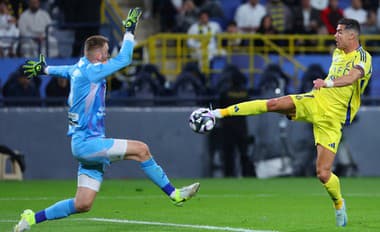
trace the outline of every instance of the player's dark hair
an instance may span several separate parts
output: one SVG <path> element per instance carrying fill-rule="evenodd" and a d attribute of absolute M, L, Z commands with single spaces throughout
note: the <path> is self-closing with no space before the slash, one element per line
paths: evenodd
<path fill-rule="evenodd" d="M 356 31 L 359 35 L 360 33 L 360 25 L 357 20 L 348 18 L 343 18 L 338 21 L 338 26 L 339 24 L 341 25 L 345 25 L 345 29 L 352 30 Z"/>
<path fill-rule="evenodd" d="M 86 53 L 90 52 L 96 49 L 102 48 L 104 45 L 105 44 L 109 42 L 109 41 L 106 37 L 99 35 L 93 35 L 95 36 L 90 36 L 90 37 L 86 39 L 84 49 L 85 53 Z"/>

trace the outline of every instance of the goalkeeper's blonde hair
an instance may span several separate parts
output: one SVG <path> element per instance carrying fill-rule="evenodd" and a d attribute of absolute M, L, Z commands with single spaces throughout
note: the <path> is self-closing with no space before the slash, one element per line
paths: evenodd
<path fill-rule="evenodd" d="M 95 36 L 90 36 L 90 37 L 86 39 L 84 47 L 84 55 L 87 57 L 94 51 L 98 49 L 101 49 L 104 45 L 105 44 L 109 42 L 108 38 L 105 37 L 101 35 L 93 35 Z"/>

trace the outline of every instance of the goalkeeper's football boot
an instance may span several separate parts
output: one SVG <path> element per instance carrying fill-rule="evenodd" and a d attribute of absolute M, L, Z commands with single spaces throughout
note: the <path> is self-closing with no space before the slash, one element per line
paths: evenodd
<path fill-rule="evenodd" d="M 343 198 L 343 203 L 341 208 L 340 209 L 336 209 L 336 225 L 339 227 L 345 227 L 346 225 L 348 220 L 346 210 L 346 205 L 344 200 Z"/>
<path fill-rule="evenodd" d="M 198 191 L 200 187 L 200 183 L 195 183 L 188 186 L 183 187 L 179 189 L 176 188 L 174 194 L 175 195 L 171 198 L 175 206 L 182 206 L 185 201 L 189 200 L 194 196 L 195 196 Z"/>
<path fill-rule="evenodd" d="M 27 210 L 23 210 L 25 211 L 21 214 L 21 218 L 17 225 L 14 228 L 14 232 L 22 232 L 28 230 L 30 230 L 30 227 L 35 224 L 36 224 L 35 218 L 35 214 L 32 210 L 28 209 Z"/>
<path fill-rule="evenodd" d="M 134 34 L 136 28 L 140 17 L 142 15 L 142 11 L 141 8 L 137 7 L 130 9 L 128 15 L 126 19 L 122 21 L 123 26 L 127 29 L 125 30 L 128 31 Z"/>

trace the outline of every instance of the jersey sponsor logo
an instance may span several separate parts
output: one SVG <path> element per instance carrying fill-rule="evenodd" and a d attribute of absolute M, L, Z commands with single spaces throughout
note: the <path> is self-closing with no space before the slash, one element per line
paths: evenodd
<path fill-rule="evenodd" d="M 98 112 L 96 113 L 98 117 L 104 117 L 105 115 L 105 108 L 103 107 L 99 107 Z"/>
<path fill-rule="evenodd" d="M 236 104 L 234 107 L 234 112 L 238 112 L 240 110 L 238 106 Z"/>
<path fill-rule="evenodd" d="M 328 144 L 328 146 L 334 149 L 335 147 L 335 143 L 332 143 Z"/>
<path fill-rule="evenodd" d="M 312 94 L 305 94 L 301 95 L 297 95 L 294 97 L 298 100 L 300 100 L 305 97 L 306 98 L 314 98 L 314 95 Z"/>
<path fill-rule="evenodd" d="M 78 125 L 79 115 L 79 114 L 71 112 L 68 112 L 69 125 L 70 124 L 72 126 L 76 126 Z"/>
<path fill-rule="evenodd" d="M 333 61 L 334 63 L 339 62 L 342 60 L 338 57 L 336 58 L 334 58 Z"/>
<path fill-rule="evenodd" d="M 305 94 L 304 97 L 310 98 L 314 98 L 314 95 L 310 94 Z"/>

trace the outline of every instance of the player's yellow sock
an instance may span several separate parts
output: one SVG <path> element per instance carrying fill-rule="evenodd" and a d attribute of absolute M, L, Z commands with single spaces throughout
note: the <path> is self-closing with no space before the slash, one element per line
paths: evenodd
<path fill-rule="evenodd" d="M 221 112 L 222 117 L 231 116 L 240 116 L 255 115 L 267 112 L 267 100 L 251 100 L 253 101 L 248 101 L 233 105 L 230 106 L 226 108 L 221 109 L 220 114 Z"/>
<path fill-rule="evenodd" d="M 342 194 L 341 196 L 340 182 L 338 177 L 333 173 L 332 172 L 330 178 L 324 185 L 324 186 L 334 203 L 336 209 L 340 209 L 342 207 L 343 203 Z"/>

